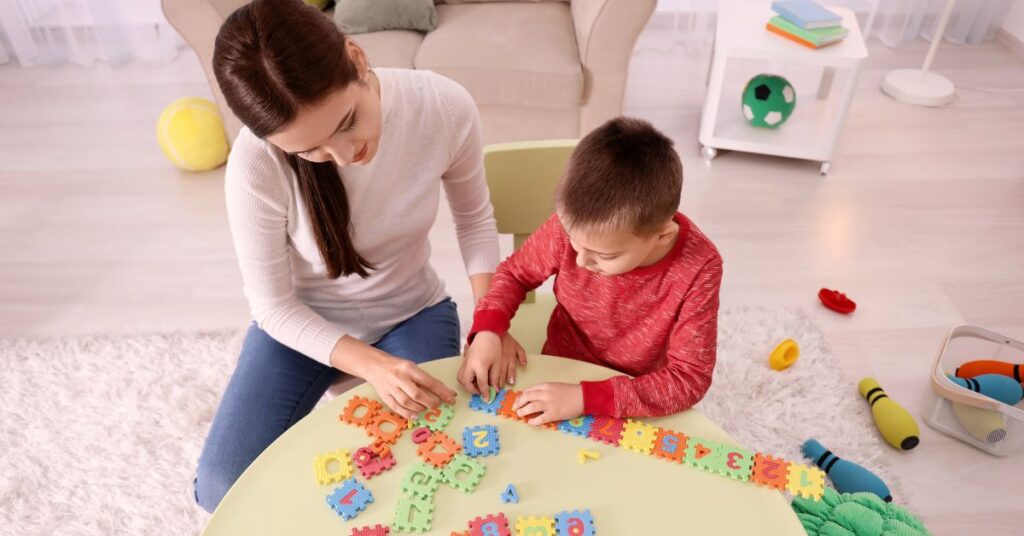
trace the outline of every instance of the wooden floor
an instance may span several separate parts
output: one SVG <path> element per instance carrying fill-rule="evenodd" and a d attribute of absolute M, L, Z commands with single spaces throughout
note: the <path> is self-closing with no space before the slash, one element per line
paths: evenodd
<path fill-rule="evenodd" d="M 972 322 L 1024 340 L 1024 92 L 988 92 L 961 88 L 956 101 L 945 109 L 923 109 L 897 103 L 879 92 L 879 81 L 889 68 L 917 65 L 924 54 L 923 44 L 893 50 L 874 43 L 830 175 L 820 177 L 815 163 L 723 152 L 710 164 L 698 158 L 697 132 L 707 58 L 648 35 L 634 56 L 626 112 L 649 119 L 676 139 L 685 164 L 684 210 L 716 241 L 726 261 L 722 306 L 799 304 L 814 312 L 852 382 L 869 373 L 918 416 L 930 405 L 929 368 L 944 334 L 952 326 Z M 179 173 L 164 160 L 154 141 L 154 123 L 162 107 L 178 96 L 209 94 L 203 74 L 190 52 L 169 65 L 40 69 L 0 68 L 0 246 L 0 337 L 44 337 L 79 333 L 238 328 L 248 321 L 223 207 L 222 170 L 201 174 Z M 1024 503 L 1015 487 L 1024 454 L 999 460 L 924 428 L 921 447 L 907 454 L 892 452 L 892 463 L 909 495 L 896 499 L 922 514 L 935 534 L 1018 534 Z M 968 47 L 944 46 L 934 66 L 960 86 L 1024 88 L 1024 60 L 996 44 Z M 468 318 L 469 291 L 457 252 L 450 216 L 443 209 L 432 237 L 435 264 Z M 843 317 L 821 310 L 814 295 L 822 285 L 843 289 L 860 303 L 855 316 Z"/>

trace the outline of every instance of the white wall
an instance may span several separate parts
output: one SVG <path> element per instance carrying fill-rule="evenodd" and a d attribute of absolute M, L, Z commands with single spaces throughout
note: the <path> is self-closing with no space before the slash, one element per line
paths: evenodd
<path fill-rule="evenodd" d="M 1010 9 L 1004 21 L 1001 26 L 1003 30 L 1012 35 L 1019 41 L 1024 42 L 1024 0 L 1014 0 Z"/>

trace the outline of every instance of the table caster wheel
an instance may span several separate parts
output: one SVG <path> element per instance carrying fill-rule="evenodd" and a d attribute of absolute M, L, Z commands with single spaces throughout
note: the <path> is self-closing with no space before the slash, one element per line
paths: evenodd
<path fill-rule="evenodd" d="M 829 172 L 830 168 L 830 162 L 826 161 L 821 163 L 819 171 L 821 175 L 825 175 Z"/>
<path fill-rule="evenodd" d="M 714 159 L 717 155 L 717 151 L 715 148 L 708 146 L 704 146 L 701 151 L 701 154 L 705 160 L 710 161 Z"/>

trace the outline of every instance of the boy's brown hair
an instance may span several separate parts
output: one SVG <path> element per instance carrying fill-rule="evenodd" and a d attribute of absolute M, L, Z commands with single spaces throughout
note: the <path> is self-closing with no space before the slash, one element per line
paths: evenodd
<path fill-rule="evenodd" d="M 556 206 L 564 227 L 582 228 L 592 232 L 601 232 L 616 229 L 629 229 L 639 236 L 648 236 L 658 231 L 677 212 L 680 202 L 683 168 L 672 141 L 647 121 L 634 118 L 618 117 L 608 121 L 584 137 L 576 147 L 556 191 Z"/>

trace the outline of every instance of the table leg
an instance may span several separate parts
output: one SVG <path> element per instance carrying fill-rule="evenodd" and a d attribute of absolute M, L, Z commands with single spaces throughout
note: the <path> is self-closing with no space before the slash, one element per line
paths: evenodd
<path fill-rule="evenodd" d="M 828 143 L 828 159 L 831 159 L 840 134 L 857 88 L 860 71 L 860 65 L 851 69 L 850 75 L 842 94 L 836 114 L 833 119 L 831 130 Z"/>
<path fill-rule="evenodd" d="M 823 70 L 820 81 L 817 96 L 818 99 L 826 99 L 830 93 L 832 84 L 835 76 L 835 67 L 825 67 Z"/>
<path fill-rule="evenodd" d="M 712 59 L 709 74 L 704 106 L 701 118 L 701 123 L 699 139 L 706 146 L 711 146 L 710 141 L 713 137 L 718 113 L 724 79 L 725 65 L 728 59 L 723 55 L 714 55 Z"/>

